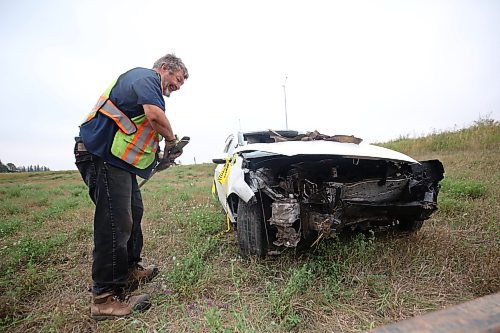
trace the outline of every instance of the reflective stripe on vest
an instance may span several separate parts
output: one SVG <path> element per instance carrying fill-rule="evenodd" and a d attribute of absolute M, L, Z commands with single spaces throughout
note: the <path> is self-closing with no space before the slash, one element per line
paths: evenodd
<path fill-rule="evenodd" d="M 106 96 L 102 95 L 85 121 L 88 121 L 95 117 L 96 112 L 100 112 L 109 118 L 113 120 L 122 131 L 127 134 L 132 134 L 136 132 L 136 127 L 132 121 L 120 110 L 109 100 Z"/>
<path fill-rule="evenodd" d="M 140 169 L 144 169 L 150 166 L 156 159 L 156 152 L 158 149 L 158 144 L 160 140 L 160 136 L 155 132 L 145 115 L 142 115 L 131 119 L 137 126 L 137 131 L 132 135 L 128 135 L 119 129 L 115 135 L 111 149 L 112 154 L 133 166 Z"/>
<path fill-rule="evenodd" d="M 148 119 L 144 117 L 143 123 L 139 125 L 137 131 L 134 136 L 132 140 L 125 150 L 120 158 L 130 164 L 134 166 L 138 164 L 141 157 L 148 147 L 149 145 L 151 152 L 155 153 L 158 147 L 159 139 L 155 135 L 156 133 L 149 123 Z"/>

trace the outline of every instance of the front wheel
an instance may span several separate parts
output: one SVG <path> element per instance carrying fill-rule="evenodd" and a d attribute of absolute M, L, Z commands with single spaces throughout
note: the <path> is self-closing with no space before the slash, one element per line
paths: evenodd
<path fill-rule="evenodd" d="M 247 203 L 240 199 L 239 199 L 237 215 L 237 232 L 240 252 L 243 257 L 256 256 L 263 258 L 266 256 L 268 245 L 263 215 L 263 209 L 260 200 L 251 200 Z"/>

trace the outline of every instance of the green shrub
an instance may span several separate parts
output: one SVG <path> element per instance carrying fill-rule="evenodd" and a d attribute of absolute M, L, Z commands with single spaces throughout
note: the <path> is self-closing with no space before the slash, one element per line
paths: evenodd
<path fill-rule="evenodd" d="M 445 178 L 441 183 L 442 191 L 447 194 L 451 197 L 457 199 L 463 199 L 467 198 L 474 199 L 480 198 L 484 196 L 486 192 L 486 186 L 482 183 L 478 181 L 472 180 L 457 180 L 449 178 Z"/>

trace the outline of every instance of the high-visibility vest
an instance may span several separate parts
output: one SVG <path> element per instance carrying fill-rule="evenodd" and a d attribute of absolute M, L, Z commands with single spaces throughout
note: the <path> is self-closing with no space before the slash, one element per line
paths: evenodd
<path fill-rule="evenodd" d="M 99 99 L 89 115 L 87 117 L 84 123 L 91 121 L 96 115 L 99 112 L 114 121 L 118 128 L 113 140 L 111 147 L 111 153 L 115 156 L 133 166 L 139 169 L 145 169 L 151 165 L 155 160 L 159 144 L 162 138 L 152 127 L 149 121 L 144 114 L 131 118 L 126 115 L 109 100 L 109 95 L 116 82 L 116 79 Z"/>

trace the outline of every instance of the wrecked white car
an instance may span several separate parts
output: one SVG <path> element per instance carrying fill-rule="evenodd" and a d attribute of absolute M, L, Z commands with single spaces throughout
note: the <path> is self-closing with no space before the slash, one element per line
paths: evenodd
<path fill-rule="evenodd" d="M 346 230 L 366 230 L 378 227 L 390 227 L 410 232 L 417 231 L 437 208 L 437 198 L 444 171 L 443 166 L 439 160 L 418 161 L 396 151 L 368 144 L 361 143 L 361 139 L 350 136 L 327 136 L 314 131 L 302 135 L 296 131 L 268 131 L 237 133 L 227 138 L 223 154 L 212 161 L 217 164 L 214 179 L 214 191 L 232 223 L 236 223 L 240 250 L 243 256 L 255 255 L 261 257 L 271 253 L 280 253 L 283 249 L 295 247 L 301 242 L 316 241 Z"/>

